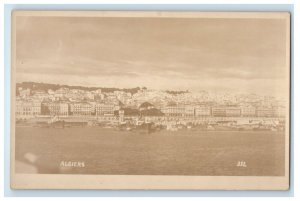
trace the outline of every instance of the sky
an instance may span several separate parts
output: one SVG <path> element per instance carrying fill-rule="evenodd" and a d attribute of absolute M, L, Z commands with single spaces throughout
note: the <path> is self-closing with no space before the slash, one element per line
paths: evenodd
<path fill-rule="evenodd" d="M 146 18 L 54 17 L 32 17 L 18 16 L 16 23 L 16 82 L 29 81 L 60 84 L 107 87 L 130 88 L 138 86 L 162 90 L 172 90 L 245 92 L 272 95 L 285 93 L 287 89 L 285 84 L 288 77 L 286 66 L 287 59 L 286 54 L 286 21 L 282 19 L 253 19 L 197 18 Z"/>

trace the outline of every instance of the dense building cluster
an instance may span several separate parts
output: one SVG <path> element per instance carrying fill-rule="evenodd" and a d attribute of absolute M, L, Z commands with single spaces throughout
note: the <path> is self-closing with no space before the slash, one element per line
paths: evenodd
<path fill-rule="evenodd" d="M 126 116 L 172 117 L 181 118 L 225 117 L 284 117 L 286 113 L 285 102 L 277 98 L 266 96 L 260 96 L 253 94 L 242 94 L 220 93 L 215 94 L 204 91 L 193 93 L 187 91 L 179 93 L 167 91 L 151 90 L 145 88 L 141 89 L 135 93 L 131 93 L 118 90 L 111 92 L 103 92 L 99 89 L 90 91 L 77 89 L 61 88 L 57 90 L 32 90 L 20 87 L 18 89 L 18 95 L 16 99 L 16 119 L 28 119 L 41 116 L 51 116 L 68 117 L 75 116 L 84 118 L 87 117 L 116 117 L 123 113 Z"/>

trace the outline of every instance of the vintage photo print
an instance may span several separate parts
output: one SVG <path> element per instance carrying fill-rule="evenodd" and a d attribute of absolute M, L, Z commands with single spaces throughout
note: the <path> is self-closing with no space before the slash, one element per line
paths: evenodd
<path fill-rule="evenodd" d="M 289 189 L 290 61 L 290 14 L 286 12 L 131 12 L 94 11 L 13 11 L 12 16 L 11 115 L 11 187 L 17 189 L 187 189 L 284 190 Z"/>

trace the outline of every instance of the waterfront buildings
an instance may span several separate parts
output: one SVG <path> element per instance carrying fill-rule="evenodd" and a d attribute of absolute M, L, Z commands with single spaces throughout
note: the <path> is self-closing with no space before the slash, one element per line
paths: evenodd
<path fill-rule="evenodd" d="M 97 116 L 109 115 L 113 115 L 114 113 L 115 106 L 112 104 L 108 104 L 99 103 L 98 105 L 97 103 L 95 107 L 96 113 Z"/>
<path fill-rule="evenodd" d="M 256 115 L 256 108 L 254 106 L 250 105 L 242 105 L 240 106 L 241 110 L 241 116 L 246 117 L 252 117 Z"/>
<path fill-rule="evenodd" d="M 211 108 L 208 106 L 202 105 L 200 106 L 196 106 L 195 109 L 195 116 L 198 117 L 206 117 L 211 115 Z"/>
<path fill-rule="evenodd" d="M 91 116 L 93 112 L 92 108 L 93 110 L 92 104 L 91 104 L 87 102 L 78 102 L 74 103 L 71 103 L 70 106 L 70 110 L 72 115 L 77 116 Z"/>
<path fill-rule="evenodd" d="M 185 112 L 186 111 L 184 106 L 179 106 L 175 105 L 177 106 L 168 106 L 161 108 L 162 113 L 163 113 L 167 116 L 176 116 L 176 117 L 180 116 L 184 116 Z"/>
<path fill-rule="evenodd" d="M 271 117 L 275 116 L 275 112 L 274 108 L 270 107 L 258 107 L 256 110 L 256 116 L 259 117 Z"/>
<path fill-rule="evenodd" d="M 239 107 L 235 106 L 227 106 L 229 107 L 225 107 L 226 115 L 226 117 L 240 117 L 241 115 L 241 109 Z"/>
<path fill-rule="evenodd" d="M 239 107 L 235 106 L 215 106 L 213 107 L 212 108 L 212 116 L 217 117 L 237 117 L 241 116 L 241 109 Z"/>
<path fill-rule="evenodd" d="M 38 100 L 24 100 L 26 101 L 20 100 L 16 100 L 16 108 L 15 106 L 16 112 L 16 118 L 19 119 L 27 119 L 32 118 L 36 116 L 41 114 L 41 102 Z"/>
<path fill-rule="evenodd" d="M 51 102 L 50 104 L 49 102 L 48 108 L 49 106 L 50 115 L 53 116 L 68 116 L 69 114 L 70 109 L 69 108 L 69 104 L 66 102 Z"/>
<path fill-rule="evenodd" d="M 226 108 L 224 107 L 212 107 L 211 112 L 212 116 L 217 117 L 225 117 L 226 115 Z"/>
<path fill-rule="evenodd" d="M 205 92 L 194 93 L 184 91 L 179 93 L 173 91 L 169 92 L 158 90 L 154 90 L 142 89 L 133 94 L 118 90 L 111 92 L 104 92 L 100 89 L 89 91 L 78 89 L 71 89 L 63 87 L 56 90 L 49 89 L 43 90 L 32 90 L 24 88 L 19 88 L 16 103 L 16 117 L 20 119 L 28 119 L 36 117 L 40 115 L 42 116 L 77 117 L 105 119 L 111 119 L 115 121 L 117 117 L 123 120 L 143 118 L 148 121 L 158 121 L 162 119 L 175 119 L 183 123 L 192 119 L 197 120 L 197 119 L 230 117 L 231 119 L 246 118 L 283 118 L 286 114 L 286 109 L 283 105 L 284 101 L 268 97 L 260 97 L 256 95 L 242 95 L 226 94 L 216 95 Z M 122 117 L 118 116 L 122 113 Z"/>

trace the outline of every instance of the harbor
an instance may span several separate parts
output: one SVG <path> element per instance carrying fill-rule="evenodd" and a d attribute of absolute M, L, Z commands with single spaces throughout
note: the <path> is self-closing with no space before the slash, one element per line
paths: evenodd
<path fill-rule="evenodd" d="M 41 115 L 31 119 L 21 120 L 16 122 L 17 126 L 26 126 L 39 127 L 56 128 L 79 127 L 90 127 L 92 126 L 104 128 L 113 128 L 122 131 L 127 130 L 125 131 L 147 130 L 149 133 L 162 130 L 175 131 L 184 130 L 221 131 L 225 130 L 238 131 L 243 131 L 247 130 L 254 131 L 285 131 L 285 119 L 281 118 L 269 118 L 247 117 L 205 117 L 200 118 L 174 117 L 147 117 L 137 116 L 123 117 L 117 116 L 91 117 L 75 117 L 43 116 Z"/>
<path fill-rule="evenodd" d="M 75 127 L 62 129 L 50 128 L 28 127 L 16 127 L 16 161 L 31 167 L 30 170 L 16 166 L 16 171 L 23 173 L 44 173 L 85 174 L 111 174 L 120 175 L 124 174 L 145 175 L 220 175 L 224 176 L 229 175 L 240 176 L 244 175 L 251 176 L 277 176 L 284 175 L 284 132 L 280 131 L 191 131 L 173 131 L 163 130 L 152 133 L 149 135 L 142 135 L 138 132 L 128 131 L 120 131 L 111 128 L 91 127 Z M 61 168 L 59 164 L 63 161 L 84 162 L 85 168 L 74 167 L 68 168 Z M 237 163 L 242 160 L 247 162 L 247 168 L 237 167 Z"/>

